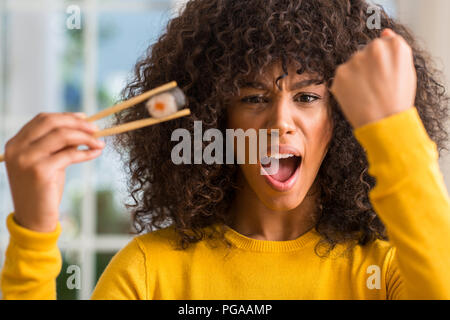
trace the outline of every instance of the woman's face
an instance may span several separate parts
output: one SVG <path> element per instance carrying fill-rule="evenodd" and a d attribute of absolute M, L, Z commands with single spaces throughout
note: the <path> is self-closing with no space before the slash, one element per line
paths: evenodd
<path fill-rule="evenodd" d="M 246 185 L 251 188 L 261 202 L 265 204 L 268 208 L 277 211 L 287 211 L 295 209 L 300 205 L 313 184 L 322 162 L 325 156 L 332 133 L 332 124 L 329 109 L 329 94 L 325 85 L 311 83 L 313 78 L 307 74 L 300 75 L 296 73 L 297 68 L 291 65 L 288 69 L 288 76 L 278 81 L 279 88 L 275 82 L 283 72 L 280 64 L 274 64 L 261 77 L 250 79 L 248 84 L 241 87 L 240 95 L 235 98 L 228 110 L 228 128 L 246 130 L 252 128 L 256 130 L 263 129 L 271 130 L 278 129 L 279 137 L 279 156 L 270 154 L 270 137 L 268 141 L 269 148 L 266 154 L 279 158 L 279 168 L 276 174 L 270 176 L 261 174 L 261 159 L 255 164 L 243 163 L 240 167 Z"/>

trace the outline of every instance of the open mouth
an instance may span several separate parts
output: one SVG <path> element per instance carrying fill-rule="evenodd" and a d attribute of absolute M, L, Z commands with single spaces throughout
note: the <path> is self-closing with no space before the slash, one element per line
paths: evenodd
<path fill-rule="evenodd" d="M 268 157 L 262 161 L 261 167 L 267 172 L 271 173 L 269 169 L 274 159 L 278 160 L 278 170 L 272 174 L 265 175 L 265 178 L 271 187 L 278 191 L 286 191 L 292 188 L 296 181 L 298 177 L 302 161 L 302 157 L 291 154 L 280 154 L 270 157 Z"/>
<path fill-rule="evenodd" d="M 291 155 L 281 155 L 281 157 L 273 157 L 279 161 L 279 167 L 276 173 L 270 176 L 274 179 L 280 182 L 284 182 L 291 178 L 301 163 L 301 157 L 290 154 Z M 263 168 L 268 168 L 272 165 L 270 162 L 266 164 L 262 164 Z"/>

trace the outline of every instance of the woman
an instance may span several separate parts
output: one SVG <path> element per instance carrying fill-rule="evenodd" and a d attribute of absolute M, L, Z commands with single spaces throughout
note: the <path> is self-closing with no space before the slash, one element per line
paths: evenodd
<path fill-rule="evenodd" d="M 167 31 L 136 66 L 135 78 L 124 91 L 125 99 L 172 80 L 176 81 L 188 97 L 192 116 L 128 133 L 119 137 L 118 144 L 128 161 L 134 225 L 139 232 L 152 231 L 135 238 L 114 257 L 100 279 L 93 294 L 94 299 L 361 299 L 450 298 L 450 204 L 437 161 L 447 136 L 443 125 L 448 113 L 448 100 L 427 58 L 406 29 L 382 12 L 381 24 L 385 31 L 366 27 L 368 4 L 360 0 L 309 0 L 305 1 L 261 0 L 231 1 L 192 0 L 168 26 Z M 3 298 L 55 298 L 55 279 L 62 267 L 56 242 L 60 232 L 58 214 L 65 169 L 69 164 L 92 159 L 100 155 L 103 144 L 91 137 L 94 129 L 77 114 L 45 114 L 33 119 L 8 144 L 5 157 L 16 211 L 7 218 L 11 237 L 2 277 Z M 171 132 L 180 127 L 193 131 L 193 120 L 202 121 L 203 129 L 261 129 L 278 130 L 280 147 L 279 161 L 280 171 L 272 176 L 261 176 L 261 164 L 224 165 L 218 164 L 175 165 L 169 158 L 176 142 L 171 141 Z M 119 123 L 146 117 L 142 105 L 118 116 Z M 78 144 L 89 145 L 90 151 L 76 150 Z"/>

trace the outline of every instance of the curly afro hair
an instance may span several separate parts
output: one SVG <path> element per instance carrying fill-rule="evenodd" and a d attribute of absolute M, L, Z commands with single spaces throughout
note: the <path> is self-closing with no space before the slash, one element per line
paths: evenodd
<path fill-rule="evenodd" d="M 300 63 L 299 74 L 306 72 L 320 75 L 322 82 L 330 86 L 337 66 L 345 62 L 361 46 L 380 36 L 382 28 L 390 28 L 405 38 L 413 50 L 418 79 L 418 86 L 415 105 L 430 137 L 437 145 L 439 152 L 443 152 L 448 135 L 444 125 L 448 115 L 448 97 L 439 79 L 440 75 L 432 65 L 429 56 L 419 47 L 410 31 L 387 15 L 381 7 L 381 30 L 369 29 L 366 24 L 370 4 L 362 0 L 190 0 L 167 25 L 167 29 L 136 64 L 134 77 L 123 91 L 123 99 L 129 98 L 170 81 L 176 81 L 188 98 L 187 106 L 191 109 L 192 116 L 171 121 L 118 136 L 118 148 L 126 160 L 132 203 L 127 205 L 132 209 L 134 226 L 138 233 L 159 229 L 171 225 L 178 236 L 178 249 L 186 249 L 190 244 L 215 235 L 217 229 L 211 234 L 206 227 L 216 224 L 221 225 L 230 223 L 227 212 L 236 192 L 237 165 L 175 165 L 171 160 L 171 151 L 176 143 L 171 141 L 171 134 L 177 128 L 185 128 L 193 135 L 193 121 L 202 120 L 203 130 L 217 128 L 225 132 L 227 122 L 226 109 L 232 97 L 239 93 L 239 82 L 251 75 L 259 73 L 275 61 Z M 369 190 L 375 186 L 375 179 L 368 174 L 368 162 L 364 151 L 355 138 L 351 127 L 344 117 L 335 99 L 331 98 L 330 104 L 334 129 L 329 149 L 317 177 L 320 190 L 316 229 L 330 248 L 347 241 L 362 245 L 378 239 L 387 239 L 385 228 L 375 212 L 368 198 Z M 148 117 L 145 108 L 142 104 L 118 114 L 116 122 L 121 123 Z M 219 232 L 223 238 L 224 227 Z"/>

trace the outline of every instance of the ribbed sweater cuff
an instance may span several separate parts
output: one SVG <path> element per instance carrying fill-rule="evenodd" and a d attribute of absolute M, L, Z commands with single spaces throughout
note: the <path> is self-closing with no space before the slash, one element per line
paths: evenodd
<path fill-rule="evenodd" d="M 53 249 L 57 245 L 57 241 L 61 232 L 61 226 L 59 220 L 55 230 L 47 233 L 30 230 L 19 225 L 14 219 L 14 215 L 12 212 L 7 218 L 6 224 L 10 234 L 10 242 L 16 245 L 25 249 L 33 250 L 38 251 L 47 251 Z"/>

